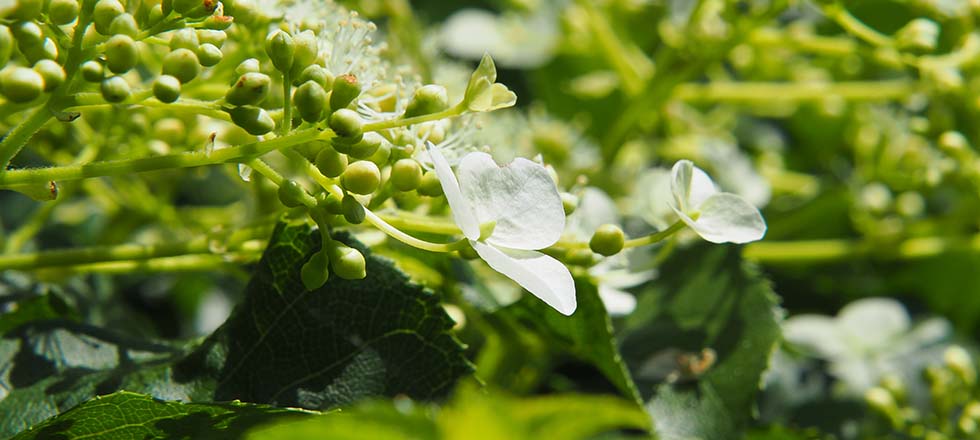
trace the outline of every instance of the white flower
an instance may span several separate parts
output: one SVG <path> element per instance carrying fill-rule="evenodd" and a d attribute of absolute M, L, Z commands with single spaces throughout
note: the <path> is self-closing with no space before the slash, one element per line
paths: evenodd
<path fill-rule="evenodd" d="M 520 157 L 504 167 L 498 166 L 489 154 L 477 152 L 470 153 L 461 159 L 457 168 L 458 179 L 436 146 L 429 144 L 427 149 L 452 212 L 454 220 L 479 256 L 493 269 L 510 278 L 562 314 L 570 316 L 576 309 L 575 285 L 569 270 L 559 261 L 536 250 L 548 247 L 557 242 L 564 228 L 565 216 L 556 185 L 542 165 Z"/>
<path fill-rule="evenodd" d="M 720 192 L 707 174 L 687 160 L 681 160 L 676 163 L 672 169 L 670 185 L 672 196 L 668 203 L 672 211 L 686 224 L 705 240 L 715 243 L 745 243 L 762 239 L 766 230 L 766 225 L 758 209 L 739 196 L 731 193 Z"/>
<path fill-rule="evenodd" d="M 483 10 L 470 8 L 460 10 L 448 18 L 441 31 L 440 42 L 446 51 L 455 56 L 472 59 L 480 59 L 485 52 L 489 52 L 506 67 L 519 68 L 532 68 L 541 66 L 552 58 L 558 45 L 559 36 L 558 21 L 559 8 L 544 6 L 529 14 L 506 13 L 499 15 Z"/>

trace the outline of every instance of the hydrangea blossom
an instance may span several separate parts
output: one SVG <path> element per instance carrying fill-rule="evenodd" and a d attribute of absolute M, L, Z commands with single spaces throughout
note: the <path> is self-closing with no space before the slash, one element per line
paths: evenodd
<path fill-rule="evenodd" d="M 479 256 L 493 269 L 510 278 L 562 314 L 571 315 L 576 308 L 575 285 L 570 272 L 561 262 L 536 250 L 550 246 L 558 241 L 565 225 L 565 217 L 557 187 L 543 166 L 526 159 L 518 158 L 504 167 L 499 167 L 489 154 L 474 151 L 461 158 L 455 175 L 438 148 L 429 144 L 427 149 L 452 212 L 454 220 Z"/>
<path fill-rule="evenodd" d="M 671 169 L 668 194 L 668 184 L 665 172 L 654 174 L 649 181 L 654 185 L 648 191 L 660 200 L 667 199 L 666 207 L 661 200 L 645 218 L 655 226 L 662 229 L 676 219 L 681 220 L 705 240 L 715 243 L 745 243 L 762 239 L 766 230 L 766 225 L 758 209 L 736 194 L 721 192 L 707 174 L 688 160 L 680 160 Z"/>

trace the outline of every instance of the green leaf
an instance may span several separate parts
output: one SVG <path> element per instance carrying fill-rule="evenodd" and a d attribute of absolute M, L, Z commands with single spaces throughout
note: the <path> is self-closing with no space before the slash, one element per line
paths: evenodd
<path fill-rule="evenodd" d="M 742 261 L 738 246 L 701 245 L 689 249 L 679 250 L 660 267 L 661 277 L 640 297 L 636 312 L 629 317 L 622 339 L 622 352 L 644 397 L 648 399 L 658 431 L 663 437 L 680 436 L 686 432 L 701 432 L 705 438 L 716 438 L 708 433 L 744 428 L 752 413 L 763 373 L 768 366 L 770 356 L 780 337 L 779 323 L 782 313 L 768 283 L 755 268 Z M 707 417 L 700 415 L 707 411 L 719 415 Z M 697 426 L 686 426 L 682 419 Z M 703 353 L 708 348 L 714 353 Z"/>
<path fill-rule="evenodd" d="M 371 256 L 361 245 L 339 233 L 337 237 L 365 253 L 369 277 L 353 282 L 332 276 L 322 288 L 307 292 L 300 280 L 300 267 L 319 247 L 319 233 L 306 224 L 293 225 L 279 224 L 246 289 L 245 300 L 216 332 L 202 342 L 167 344 L 125 338 L 103 329 L 65 321 L 40 321 L 23 325 L 0 338 L 0 437 L 10 436 L 96 396 L 122 389 L 144 393 L 160 399 L 206 402 L 238 399 L 255 403 L 322 409 L 348 404 L 367 397 L 405 395 L 419 399 L 438 398 L 449 392 L 457 378 L 472 371 L 461 346 L 451 333 L 452 323 L 434 294 L 413 283 L 387 261 Z"/>
<path fill-rule="evenodd" d="M 506 309 L 512 313 L 526 325 L 532 328 L 545 337 L 550 347 L 569 354 L 596 367 L 603 375 L 622 395 L 639 403 L 641 399 L 616 345 L 611 320 L 598 294 L 596 286 L 586 279 L 576 278 L 577 310 L 570 316 L 562 315 L 533 296 L 527 295 L 518 303 Z"/>
<path fill-rule="evenodd" d="M 367 438 L 406 439 L 465 439 L 490 438 L 523 439 L 553 438 L 570 439 L 589 438 L 601 433 L 621 429 L 649 429 L 649 420 L 647 414 L 631 402 L 610 396 L 556 395 L 520 399 L 466 387 L 462 387 L 451 403 L 442 409 L 419 405 L 406 399 L 398 399 L 393 402 L 370 402 L 333 414 L 256 429 L 246 437 L 250 440 L 296 438 L 362 439 Z"/>
<path fill-rule="evenodd" d="M 97 397 L 16 436 L 13 440 L 35 439 L 40 440 L 56 438 L 66 440 L 86 438 L 111 438 L 115 440 L 134 440 L 176 438 L 238 439 L 249 429 L 257 425 L 299 418 L 311 414 L 305 411 L 234 402 L 218 404 L 204 404 L 184 403 L 158 400 L 146 395 L 120 391 L 110 395 Z"/>

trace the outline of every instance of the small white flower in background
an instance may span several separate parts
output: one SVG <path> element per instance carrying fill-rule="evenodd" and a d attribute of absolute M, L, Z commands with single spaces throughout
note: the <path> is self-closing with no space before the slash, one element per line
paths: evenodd
<path fill-rule="evenodd" d="M 429 144 L 427 148 L 456 223 L 473 248 L 490 267 L 513 280 L 564 315 L 571 315 L 576 309 L 575 285 L 569 270 L 559 261 L 536 250 L 548 247 L 558 241 L 565 225 L 565 215 L 556 185 L 542 165 L 520 157 L 504 167 L 498 166 L 489 154 L 477 152 L 470 153 L 461 159 L 455 175 L 437 147 Z"/>
<path fill-rule="evenodd" d="M 745 243 L 762 239 L 766 230 L 766 225 L 758 209 L 736 194 L 720 192 L 708 175 L 688 160 L 680 160 L 672 168 L 670 186 L 672 197 L 668 199 L 668 205 L 677 217 L 704 239 L 714 243 Z"/>
<path fill-rule="evenodd" d="M 505 67 L 520 68 L 532 68 L 540 66 L 549 61 L 555 55 L 560 35 L 558 27 L 560 8 L 549 5 L 543 5 L 530 14 L 520 14 L 509 12 L 499 15 L 484 10 L 469 8 L 456 12 L 447 19 L 440 34 L 440 43 L 447 52 L 455 56 L 472 59 L 478 59 L 487 51 Z"/>
<path fill-rule="evenodd" d="M 656 274 L 655 270 L 636 271 L 631 269 L 630 258 L 633 254 L 629 249 L 606 258 L 590 268 L 589 273 L 597 284 L 599 296 L 610 315 L 621 316 L 630 314 L 636 308 L 636 298 L 624 289 L 637 286 L 653 279 Z M 565 233 L 568 237 L 576 241 L 587 242 L 598 227 L 604 224 L 622 224 L 614 202 L 605 192 L 593 187 L 588 187 L 581 191 L 578 204 L 574 212 L 568 216 Z"/>
<path fill-rule="evenodd" d="M 878 384 L 886 374 L 896 374 L 913 379 L 924 366 L 940 356 L 952 331 L 948 322 L 940 318 L 932 318 L 913 326 L 907 312 L 901 304 L 891 299 L 883 298 L 869 298 L 855 301 L 841 309 L 836 317 L 809 314 L 797 315 L 786 320 L 783 324 L 783 334 L 786 341 L 810 355 L 828 361 L 830 373 L 844 384 L 846 391 L 858 395 Z"/>

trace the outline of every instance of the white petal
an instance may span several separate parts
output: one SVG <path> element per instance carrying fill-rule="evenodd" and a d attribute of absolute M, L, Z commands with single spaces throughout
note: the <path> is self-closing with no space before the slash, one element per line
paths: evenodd
<path fill-rule="evenodd" d="M 809 351 L 823 359 L 833 359 L 848 356 L 852 350 L 849 343 L 841 333 L 834 319 L 826 316 L 805 314 L 789 318 L 782 325 L 784 338 L 792 344 Z"/>
<path fill-rule="evenodd" d="M 838 322 L 841 327 L 854 342 L 865 348 L 883 350 L 895 343 L 900 338 L 906 337 L 904 333 L 910 329 L 910 318 L 904 307 L 897 301 L 886 298 L 867 298 L 852 302 L 843 308 L 838 314 Z"/>
<path fill-rule="evenodd" d="M 480 235 L 480 224 L 471 205 L 463 196 L 457 179 L 445 158 L 436 146 L 429 142 L 426 147 L 433 164 L 436 173 L 453 214 L 454 220 L 466 237 L 472 240 L 478 239 Z"/>
<path fill-rule="evenodd" d="M 557 187 L 547 171 L 542 165 L 519 157 L 505 167 L 499 167 L 488 153 L 473 152 L 464 157 L 457 168 L 462 195 L 473 208 L 479 225 L 493 221 L 497 223 L 491 235 L 485 241 L 491 244 L 512 249 L 534 250 L 548 247 L 556 242 L 564 229 L 565 217 Z"/>
<path fill-rule="evenodd" d="M 764 235 L 767 227 L 758 209 L 737 195 L 729 193 L 719 193 L 711 196 L 699 206 L 700 215 L 697 220 L 692 222 L 689 217 L 680 213 L 681 218 L 705 240 L 715 243 L 745 243 L 761 239 Z"/>
<path fill-rule="evenodd" d="M 452 15 L 446 20 L 441 32 L 440 41 L 449 54 L 459 57 L 473 59 L 479 59 L 489 50 L 493 50 L 503 45 L 503 38 L 499 31 L 498 19 L 496 15 L 484 10 L 468 8 L 460 10 Z"/>
<path fill-rule="evenodd" d="M 711 196 L 718 193 L 718 190 L 711 178 L 701 169 L 694 166 L 692 162 L 688 160 L 681 160 L 676 163 L 672 169 L 672 175 L 671 188 L 677 208 L 684 212 L 689 212 L 696 209 L 707 199 Z"/>
<path fill-rule="evenodd" d="M 503 250 L 481 242 L 471 240 L 470 243 L 480 256 L 495 270 L 512 279 L 553 308 L 565 315 L 571 315 L 576 309 L 575 285 L 571 275 L 567 268 L 559 261 L 547 255 L 533 251 L 525 251 Z"/>
<path fill-rule="evenodd" d="M 646 193 L 636 205 L 638 215 L 645 221 L 659 230 L 665 230 L 678 219 L 671 207 L 677 205 L 672 196 L 671 185 L 672 180 L 671 170 L 663 168 L 654 168 L 646 171 L 637 179 L 636 192 L 641 194 Z"/>
<path fill-rule="evenodd" d="M 621 316 L 630 314 L 636 307 L 636 298 L 630 293 L 601 284 L 597 287 L 600 298 L 605 306 L 608 313 L 614 316 Z"/>

